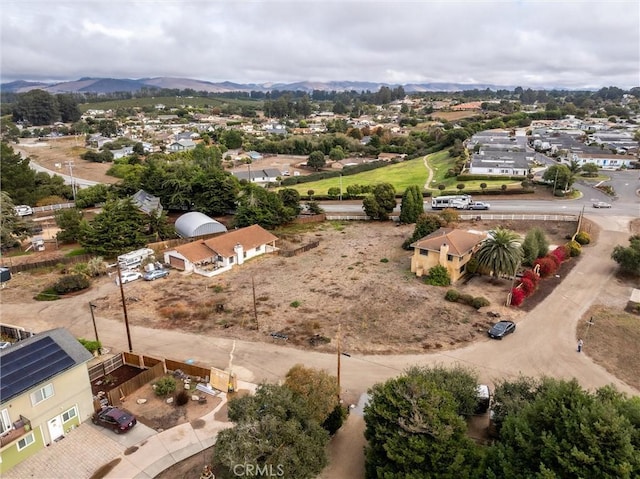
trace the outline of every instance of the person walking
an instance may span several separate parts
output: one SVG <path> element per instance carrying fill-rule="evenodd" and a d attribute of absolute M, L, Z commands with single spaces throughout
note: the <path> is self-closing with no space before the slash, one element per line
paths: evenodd
<path fill-rule="evenodd" d="M 581 339 L 578 340 L 577 348 L 577 352 L 581 353 L 583 346 L 583 340 Z"/>

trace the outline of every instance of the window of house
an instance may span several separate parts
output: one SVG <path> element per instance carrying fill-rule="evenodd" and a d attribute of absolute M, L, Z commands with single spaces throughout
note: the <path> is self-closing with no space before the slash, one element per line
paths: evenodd
<path fill-rule="evenodd" d="M 63 422 L 67 422 L 73 418 L 77 416 L 76 406 L 75 408 L 75 406 L 70 409 L 64 412 L 62 415 Z"/>
<path fill-rule="evenodd" d="M 234 263 L 234 258 L 232 255 L 229 259 L 229 263 L 231 264 Z"/>
<path fill-rule="evenodd" d="M 11 429 L 11 423 L 9 414 L 7 409 L 3 409 L 0 413 L 0 434 L 3 434 Z"/>
<path fill-rule="evenodd" d="M 17 446 L 18 451 L 20 451 L 27 447 L 35 442 L 34 432 L 32 432 L 23 437 L 18 441 Z"/>
<path fill-rule="evenodd" d="M 54 395 L 53 384 L 49 384 L 31 394 L 31 401 L 34 406 L 48 398 Z"/>
<path fill-rule="evenodd" d="M 459 268 L 459 272 L 462 273 L 466 270 L 466 263 Z"/>
<path fill-rule="evenodd" d="M 255 248 L 256 253 L 257 252 L 261 251 L 262 247 L 262 245 L 258 246 Z"/>
<path fill-rule="evenodd" d="M 420 250 L 420 255 L 426 255 L 424 256 L 428 255 L 428 250 L 420 249 L 419 252 Z"/>
<path fill-rule="evenodd" d="M 454 257 L 453 256 L 453 255 L 448 254 L 447 257 L 447 261 L 452 262 Z"/>

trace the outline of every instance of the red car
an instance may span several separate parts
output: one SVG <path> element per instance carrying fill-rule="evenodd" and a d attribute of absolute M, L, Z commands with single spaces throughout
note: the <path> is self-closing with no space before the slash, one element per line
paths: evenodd
<path fill-rule="evenodd" d="M 92 421 L 93 423 L 113 430 L 117 434 L 125 432 L 134 427 L 137 423 L 136 418 L 130 413 L 124 410 L 114 407 L 107 407 L 93 414 Z"/>

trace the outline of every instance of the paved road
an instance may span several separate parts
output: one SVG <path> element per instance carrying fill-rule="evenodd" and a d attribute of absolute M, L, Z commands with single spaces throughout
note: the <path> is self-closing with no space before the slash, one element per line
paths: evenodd
<path fill-rule="evenodd" d="M 552 295 L 519 322 L 517 333 L 502 341 L 482 340 L 462 349 L 422 355 L 398 355 L 386 356 L 370 355 L 343 357 L 341 371 L 343 389 L 353 394 L 359 394 L 375 383 L 397 375 L 412 364 L 447 364 L 460 363 L 477 369 L 482 379 L 489 382 L 507 376 L 546 374 L 559 377 L 576 377 L 584 387 L 593 388 L 612 383 L 622 390 L 635 394 L 639 393 L 592 362 L 588 356 L 589 343 L 585 344 L 585 354 L 577 354 L 574 349 L 576 326 L 585 310 L 603 294 L 611 295 L 617 286 L 610 280 L 617 266 L 610 258 L 610 253 L 615 244 L 624 244 L 629 237 L 628 224 L 631 217 L 593 217 L 603 228 L 597 245 L 585 249 L 584 257 Z M 294 349 L 269 341 L 259 344 L 246 341 L 223 339 L 194 334 L 132 326 L 131 333 L 134 351 L 181 360 L 189 359 L 223 368 L 229 366 L 229 354 L 234 347 L 232 369 L 240 379 L 252 382 L 275 381 L 282 378 L 289 368 L 298 363 L 336 373 L 336 355 Z M 96 289 L 77 297 L 49 303 L 2 304 L 3 322 L 19 325 L 38 331 L 60 326 L 67 327 L 75 336 L 94 337 L 88 305 L 89 301 L 103 296 L 117 286 L 105 280 Z M 98 330 L 102 343 L 118 350 L 127 350 L 124 322 L 97 317 Z M 628 298 L 629 290 L 614 292 L 620 299 Z"/>

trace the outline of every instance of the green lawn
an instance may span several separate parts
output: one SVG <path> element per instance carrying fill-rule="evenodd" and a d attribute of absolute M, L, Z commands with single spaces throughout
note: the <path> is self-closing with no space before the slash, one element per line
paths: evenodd
<path fill-rule="evenodd" d="M 424 158 L 415 159 L 352 175 L 342 177 L 342 190 L 345 195 L 347 187 L 354 184 L 365 186 L 386 182 L 394 186 L 397 194 L 402 194 L 408 186 L 417 185 L 424 189 L 428 176 L 428 171 L 424 163 Z M 448 151 L 444 150 L 427 156 L 427 161 L 433 171 L 433 179 L 426 189 L 437 196 L 439 192 L 438 185 L 443 183 L 448 191 L 454 190 L 459 181 L 455 177 L 445 178 L 446 172 L 456 163 L 454 158 L 449 157 Z M 303 183 L 287 187 L 297 190 L 302 196 L 306 196 L 309 190 L 313 190 L 315 195 L 327 195 L 329 189 L 333 187 L 340 188 L 341 178 L 337 177 L 307 183 Z M 516 187 L 520 188 L 520 182 L 511 180 L 497 179 L 495 180 L 472 180 L 463 182 L 466 190 L 480 189 L 480 183 L 486 183 L 488 189 L 498 189 L 505 183 L 511 188 Z"/>
<path fill-rule="evenodd" d="M 373 185 L 385 182 L 391 183 L 395 188 L 397 193 L 402 193 L 408 186 L 415 185 L 419 185 L 422 189 L 427 179 L 427 170 L 424 164 L 423 158 L 418 158 L 354 175 L 346 176 L 342 176 L 342 190 L 345 194 L 347 186 L 355 184 L 362 185 Z M 309 190 L 313 190 L 315 194 L 326 195 L 329 188 L 336 187 L 340 187 L 340 177 L 336 177 L 312 182 L 299 184 L 287 187 L 297 190 L 302 195 L 306 195 Z"/>

